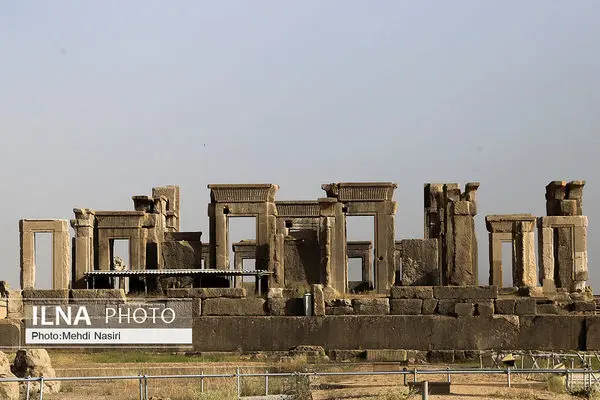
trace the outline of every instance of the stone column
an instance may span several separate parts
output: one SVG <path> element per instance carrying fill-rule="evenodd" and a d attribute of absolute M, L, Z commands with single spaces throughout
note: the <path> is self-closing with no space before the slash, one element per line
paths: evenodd
<path fill-rule="evenodd" d="M 323 198 L 318 200 L 320 209 L 320 236 L 321 256 L 321 267 L 324 272 L 324 281 L 326 286 L 332 287 L 341 293 L 345 293 L 345 282 L 336 269 L 335 256 L 332 251 L 335 241 L 334 225 L 335 213 L 334 206 L 337 200 L 329 198 Z"/>
<path fill-rule="evenodd" d="M 571 227 L 555 227 L 554 248 L 556 260 L 554 261 L 559 265 L 558 274 L 555 273 L 555 277 L 559 279 L 556 283 L 557 287 L 568 288 L 570 289 L 573 285 L 574 280 L 573 271 L 574 273 L 573 242 L 572 238 L 573 234 Z"/>
<path fill-rule="evenodd" d="M 234 265 L 236 270 L 243 270 L 243 258 L 242 258 L 240 253 L 236 251 L 234 251 Z M 243 280 L 241 276 L 235 276 L 234 279 L 234 287 L 238 288 L 243 286 L 241 285 Z"/>
<path fill-rule="evenodd" d="M 75 251 L 74 267 L 75 275 L 72 282 L 72 287 L 81 289 L 86 288 L 85 273 L 94 270 L 94 250 L 93 246 L 94 234 L 94 213 L 86 209 L 73 209 L 76 219 L 71 220 L 71 225 L 75 230 L 75 237 L 74 241 Z"/>
<path fill-rule="evenodd" d="M 375 241 L 374 245 L 376 261 L 375 262 L 375 288 L 378 293 L 387 293 L 390 287 L 394 284 L 395 258 L 395 239 L 394 216 L 396 209 L 396 202 L 391 201 L 387 201 L 381 204 L 381 210 L 378 210 L 375 217 Z"/>
<path fill-rule="evenodd" d="M 513 234 L 513 285 L 521 287 L 532 287 L 536 286 L 536 265 L 534 239 L 534 234 L 533 230 L 535 222 L 519 221 L 514 223 Z"/>
<path fill-rule="evenodd" d="M 549 285 L 555 286 L 554 275 L 554 250 L 553 252 L 554 244 L 554 233 L 552 228 L 544 226 L 545 217 L 543 217 L 538 220 L 538 256 L 540 262 L 539 269 L 539 281 L 545 288 Z"/>
<path fill-rule="evenodd" d="M 57 227 L 53 232 L 53 275 L 52 282 L 54 290 L 63 289 L 69 289 L 70 285 L 71 270 L 70 259 L 71 254 L 70 247 L 70 237 L 68 227 L 68 222 L 65 220 L 57 221 Z"/>
<path fill-rule="evenodd" d="M 333 206 L 334 212 L 334 217 L 332 222 L 333 236 L 334 240 L 331 249 L 333 256 L 335 276 L 340 288 L 344 289 L 339 291 L 343 293 L 347 292 L 348 272 L 347 241 L 346 220 L 346 215 L 343 209 L 345 205 L 341 202 L 337 201 Z"/>
<path fill-rule="evenodd" d="M 489 284 L 495 286 L 502 287 L 503 285 L 502 266 L 502 242 L 500 236 L 503 234 L 497 233 L 489 233 L 489 259 L 490 269 Z"/>
<path fill-rule="evenodd" d="M 372 249 L 368 249 L 365 253 L 362 260 L 363 264 L 362 278 L 364 282 L 369 282 L 369 284 L 373 285 L 372 278 L 373 262 Z"/>
<path fill-rule="evenodd" d="M 470 201 L 458 201 L 453 203 L 451 208 L 453 223 L 453 241 L 454 253 L 452 269 L 448 271 L 448 283 L 452 285 L 466 286 L 467 285 L 478 285 L 475 261 L 476 259 L 474 254 L 477 250 L 473 247 L 475 243 L 474 236 L 474 221 L 470 211 Z"/>
<path fill-rule="evenodd" d="M 585 290 L 585 283 L 588 279 L 587 241 L 587 217 L 582 217 L 585 218 L 583 226 L 575 226 L 573 229 L 574 246 L 575 258 L 575 271 L 574 290 Z"/>
<path fill-rule="evenodd" d="M 35 286 L 35 236 L 34 232 L 30 230 L 26 230 L 25 221 L 21 220 L 19 223 L 20 239 L 20 277 L 21 289 L 33 289 Z"/>
<path fill-rule="evenodd" d="M 228 219 L 223 206 L 216 203 L 210 203 L 208 209 L 209 220 L 210 228 L 209 232 L 210 248 L 210 264 L 207 268 L 225 269 L 229 269 L 228 248 L 228 236 L 229 230 L 228 223 Z"/>

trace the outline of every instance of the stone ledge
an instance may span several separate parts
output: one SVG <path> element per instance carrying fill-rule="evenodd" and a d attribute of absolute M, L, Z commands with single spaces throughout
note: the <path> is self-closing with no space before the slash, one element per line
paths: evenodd
<path fill-rule="evenodd" d="M 390 297 L 393 299 L 432 299 L 434 294 L 432 286 L 392 286 L 390 289 Z"/>
<path fill-rule="evenodd" d="M 242 298 L 246 297 L 246 289 L 242 288 L 193 288 L 189 289 L 167 289 L 166 293 L 166 297 L 171 298 L 199 298 L 203 299 L 214 298 Z"/>
<path fill-rule="evenodd" d="M 498 296 L 497 286 L 435 286 L 433 289 L 434 298 L 440 299 L 496 299 Z"/>

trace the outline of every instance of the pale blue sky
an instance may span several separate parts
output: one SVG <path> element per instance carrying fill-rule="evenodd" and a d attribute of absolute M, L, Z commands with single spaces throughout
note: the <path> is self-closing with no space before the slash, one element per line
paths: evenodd
<path fill-rule="evenodd" d="M 600 286 L 600 275 L 593 267 L 597 258 L 598 170 L 600 111 L 600 1 L 223 1 L 73 1 L 0 1 L 0 172 L 4 192 L 0 212 L 0 278 L 18 286 L 18 218 L 72 218 L 72 208 L 131 209 L 131 194 L 149 194 L 152 186 L 175 184 L 182 186 L 182 229 L 207 231 L 208 183 L 274 182 L 281 186 L 277 199 L 312 199 L 324 196 L 319 184 L 334 181 L 397 181 L 397 238 L 423 237 L 422 183 L 434 181 L 481 181 L 477 222 L 481 281 L 487 283 L 487 234 L 483 220 L 485 214 L 518 213 L 544 214 L 544 186 L 552 179 L 587 179 L 583 211 L 590 217 L 589 252 L 591 283 Z"/>

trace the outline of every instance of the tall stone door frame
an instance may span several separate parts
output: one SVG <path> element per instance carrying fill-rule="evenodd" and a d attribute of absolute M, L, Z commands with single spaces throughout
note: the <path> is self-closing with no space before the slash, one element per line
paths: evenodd
<path fill-rule="evenodd" d="M 20 281 L 22 289 L 35 289 L 35 233 L 52 233 L 52 288 L 56 290 L 59 289 L 69 289 L 70 285 L 71 263 L 69 225 L 67 220 L 47 219 L 24 219 L 19 222 L 21 255 L 20 256 Z"/>
<path fill-rule="evenodd" d="M 283 249 L 276 249 L 276 222 L 277 210 L 275 204 L 275 194 L 279 187 L 273 184 L 212 184 L 207 186 L 211 191 L 211 202 L 208 207 L 210 252 L 209 258 L 210 262 L 209 268 L 222 269 L 230 269 L 229 252 L 230 241 L 229 236 L 229 217 L 256 217 L 256 269 L 264 269 L 274 273 L 268 277 L 268 287 L 281 287 L 283 276 L 278 260 L 282 255 Z"/>
<path fill-rule="evenodd" d="M 375 290 L 379 293 L 387 293 L 394 283 L 395 273 L 395 233 L 394 222 L 397 204 L 393 199 L 393 194 L 398 185 L 390 182 L 369 182 L 353 183 L 348 182 L 344 183 L 322 184 L 322 188 L 327 194 L 328 198 L 333 198 L 342 203 L 344 234 L 346 234 L 346 216 L 374 216 L 374 260 Z M 344 267 L 343 271 L 344 281 L 344 292 L 347 291 L 347 254 L 346 246 L 344 246 Z M 346 245 L 347 237 L 344 242 Z"/>
<path fill-rule="evenodd" d="M 489 215 L 485 217 L 486 224 L 489 234 L 489 253 L 490 269 L 489 284 L 501 287 L 503 286 L 502 243 L 507 242 L 511 243 L 512 247 L 512 272 L 513 286 L 526 287 L 537 287 L 536 270 L 535 243 L 534 233 L 536 224 L 536 217 L 529 214 L 513 214 L 511 215 Z"/>

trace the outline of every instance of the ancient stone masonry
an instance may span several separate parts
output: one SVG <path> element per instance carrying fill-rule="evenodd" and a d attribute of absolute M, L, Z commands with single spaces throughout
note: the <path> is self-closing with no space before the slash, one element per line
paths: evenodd
<path fill-rule="evenodd" d="M 229 217 L 256 217 L 256 269 L 262 269 L 274 273 L 269 278 L 269 287 L 280 287 L 283 283 L 283 276 L 279 259 L 283 249 L 276 249 L 276 220 L 277 210 L 275 206 L 275 194 L 278 189 L 278 185 L 268 184 L 249 184 L 241 185 L 213 184 L 208 186 L 211 191 L 211 201 L 208 211 L 210 230 L 210 268 L 223 269 L 230 269 L 229 256 Z"/>
<path fill-rule="evenodd" d="M 82 208 L 74 209 L 75 219 L 71 220 L 71 226 L 75 229 L 74 250 L 74 267 L 73 288 L 86 288 L 84 277 L 86 272 L 97 270 L 114 270 L 114 240 L 129 240 L 129 269 L 135 270 L 164 268 L 165 263 L 163 258 L 162 247 L 166 234 L 179 231 L 179 188 L 175 186 L 153 188 L 153 197 L 140 195 L 132 197 L 134 205 L 134 211 L 98 211 Z"/>
<path fill-rule="evenodd" d="M 386 293 L 394 283 L 395 271 L 395 235 L 394 220 L 397 209 L 397 204 L 393 199 L 393 194 L 398 185 L 390 182 L 375 182 L 373 183 L 336 183 L 321 185 L 327 194 L 329 201 L 335 200 L 327 209 L 333 209 L 331 216 L 344 217 L 338 214 L 340 210 L 345 216 L 374 216 L 375 222 L 375 240 L 374 244 L 375 260 L 375 290 L 379 293 Z M 333 269 L 336 279 L 336 289 L 340 290 L 342 282 L 347 282 L 347 274 L 346 249 L 338 245 L 338 251 L 344 251 L 336 256 L 336 260 L 343 261 L 337 263 Z M 344 227 L 338 227 L 335 233 L 336 238 L 345 233 L 345 220 Z M 337 241 L 345 243 L 345 239 Z"/>
<path fill-rule="evenodd" d="M 547 216 L 538 219 L 538 248 L 540 264 L 540 281 L 545 288 L 563 288 L 570 291 L 581 290 L 585 287 L 585 282 L 588 278 L 587 253 L 587 217 L 583 216 L 582 204 L 584 181 L 572 181 L 567 183 L 563 181 L 552 181 L 546 187 L 546 204 Z"/>
<path fill-rule="evenodd" d="M 489 280 L 490 285 L 502 286 L 502 242 L 510 242 L 512 245 L 512 262 L 513 268 L 512 272 L 513 282 L 513 286 L 524 286 L 531 287 L 537 285 L 536 272 L 535 246 L 534 233 L 536 218 L 529 214 L 515 214 L 511 215 L 490 215 L 485 218 L 489 236 L 490 277 Z"/>
<path fill-rule="evenodd" d="M 424 188 L 425 222 L 424 228 L 425 238 L 438 239 L 438 250 L 440 273 L 440 284 L 445 285 L 472 285 L 478 283 L 477 266 L 478 261 L 477 250 L 477 242 L 475 232 L 474 217 L 477 213 L 475 194 L 479 186 L 478 182 L 466 183 L 465 190 L 462 194 L 459 184 L 455 183 L 442 184 L 432 183 L 427 183 Z"/>
<path fill-rule="evenodd" d="M 35 288 L 35 234 L 46 232 L 52 233 L 52 289 L 68 289 L 70 284 L 70 244 L 68 226 L 68 221 L 64 220 L 22 219 L 19 224 L 21 251 L 21 287 L 24 289 L 31 289 Z"/>
<path fill-rule="evenodd" d="M 83 304 L 92 299 L 107 303 L 125 304 L 134 294 L 140 302 L 154 302 L 159 294 L 166 303 L 181 303 L 184 298 L 192 304 L 194 319 L 194 351 L 280 351 L 303 345 L 319 345 L 331 350 L 377 349 L 435 351 L 503 349 L 600 350 L 600 320 L 591 288 L 585 286 L 588 278 L 587 253 L 587 220 L 582 211 L 583 181 L 553 181 L 546 188 L 546 216 L 539 217 L 529 214 L 488 215 L 485 219 L 489 237 L 489 286 L 478 286 L 475 226 L 477 183 L 467 183 L 464 192 L 454 183 L 424 185 L 424 238 L 395 239 L 394 224 L 397 205 L 393 198 L 397 184 L 387 182 L 322 184 L 327 197 L 306 201 L 276 201 L 277 184 L 209 185 L 211 201 L 208 207 L 210 242 L 202 245 L 202 231 L 180 232 L 180 192 L 178 186 L 153 187 L 152 196 L 134 196 L 132 211 L 98 211 L 78 207 L 71 223 L 76 235 L 70 242 L 67 220 L 21 220 L 19 224 L 21 243 L 21 290 L 11 290 L 0 281 L 0 346 L 19 347 L 23 339 L 24 320 L 36 302 L 51 305 Z M 34 242 L 37 231 L 53 233 L 53 289 L 36 290 Z M 347 241 L 347 219 L 350 215 L 374 217 L 374 241 Z M 256 237 L 230 244 L 229 221 L 231 217 L 256 217 Z M 512 243 L 512 287 L 502 287 L 502 242 Z M 348 282 L 348 261 L 351 257 L 361 259 L 361 281 Z M 115 253 L 115 241 L 124 239 L 129 242 L 129 262 L 121 262 Z M 244 271 L 245 259 L 255 259 L 256 271 Z M 534 229 L 538 225 L 538 256 L 536 261 Z M 254 287 L 244 282 L 242 276 L 255 276 Z M 126 285 L 112 279 L 131 279 Z M 428 334 L 401 334 L 397 332 L 424 332 Z"/>

